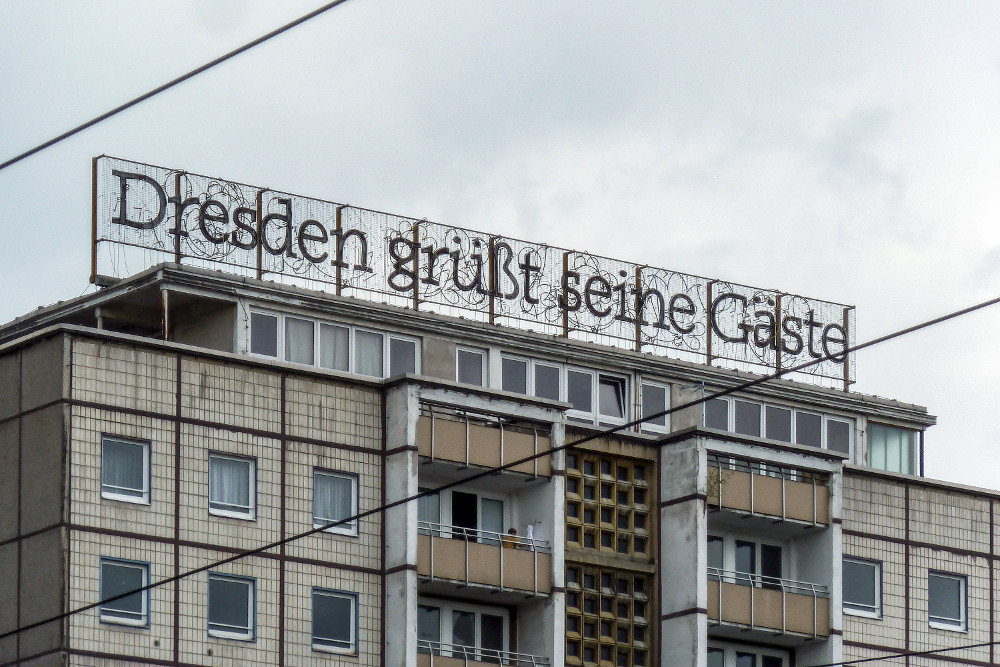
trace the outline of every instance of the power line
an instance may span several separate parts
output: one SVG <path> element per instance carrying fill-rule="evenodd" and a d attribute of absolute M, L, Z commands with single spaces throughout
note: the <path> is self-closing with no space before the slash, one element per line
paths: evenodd
<path fill-rule="evenodd" d="M 818 665 L 812 665 L 807 667 L 843 667 L 870 662 L 886 660 L 893 660 L 901 658 L 918 656 L 935 655 L 941 653 L 976 648 L 980 648 L 1000 644 L 1000 641 L 994 641 L 951 647 L 918 651 L 912 651 L 893 653 L 885 656 L 864 658 L 841 662 L 829 663 Z"/>
<path fill-rule="evenodd" d="M 237 48 L 160 86 L 153 89 L 117 107 L 71 129 L 0 164 L 0 171 L 12 165 L 101 122 L 183 82 L 271 39 L 313 18 L 348 1 L 349 0 L 335 0 Z"/>
<path fill-rule="evenodd" d="M 1 634 L 0 640 L 77 614 L 125 597 L 157 588 L 238 560 L 265 552 L 328 529 L 378 514 L 421 498 L 436 495 L 443 491 L 519 466 L 545 456 L 640 425 L 646 421 L 659 418 L 706 402 L 713 399 L 729 395 L 822 363 L 834 357 L 856 352 L 1000 303 L 1000 296 L 882 336 L 844 349 L 839 355 L 830 354 L 716 391 L 690 401 L 644 417 L 602 430 L 542 452 L 532 454 L 499 466 L 490 467 L 468 476 L 356 514 L 253 549 L 247 550 L 127 592 L 73 609 Z M 662 446 L 669 434 L 661 438 L 657 446 Z M 837 667 L 833 665 L 817 667 Z"/>

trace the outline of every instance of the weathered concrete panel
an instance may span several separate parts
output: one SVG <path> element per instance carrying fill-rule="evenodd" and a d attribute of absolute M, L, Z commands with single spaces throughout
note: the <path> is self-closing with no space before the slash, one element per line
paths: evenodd
<path fill-rule="evenodd" d="M 193 314 L 183 309 L 171 310 L 169 339 L 177 342 L 225 352 L 235 352 L 236 304 L 231 304 L 209 312 L 197 311 Z"/>
<path fill-rule="evenodd" d="M 20 502 L 22 535 L 51 526 L 63 520 L 65 464 L 65 433 L 63 423 L 63 406 L 56 405 L 22 417 L 21 445 L 21 487 Z"/>
<path fill-rule="evenodd" d="M 20 376 L 20 352 L 13 352 L 0 356 L 0 419 L 4 419 L 19 413 Z"/>
<path fill-rule="evenodd" d="M 20 447 L 19 438 L 18 419 L 0 424 L 0 508 L 13 508 L 17 506 L 19 490 L 18 468 L 19 464 L 19 451 Z M 0 542 L 13 538 L 17 535 L 17 514 L 12 511 L 0 511 Z M 0 595 L 0 600 L 6 599 Z"/>
<path fill-rule="evenodd" d="M 65 611 L 65 576 L 66 570 L 64 529 L 60 528 L 43 532 L 24 540 L 22 544 L 20 605 L 21 609 L 21 624 L 26 625 L 55 616 Z M 21 656 L 26 657 L 62 646 L 62 622 L 54 622 L 21 633 Z"/>
<path fill-rule="evenodd" d="M 424 337 L 422 348 L 422 360 L 421 371 L 423 375 L 451 381 L 456 380 L 456 346 L 454 342 L 438 338 Z"/>
<path fill-rule="evenodd" d="M 17 592 L 18 570 L 17 554 L 18 544 L 10 543 L 0 547 L 0 600 L 4 601 L 0 606 L 0 633 L 11 631 L 17 627 L 17 605 L 10 602 L 17 600 Z M 0 641 L 0 664 L 5 664 L 16 658 L 16 637 L 10 637 Z"/>
<path fill-rule="evenodd" d="M 44 340 L 27 348 L 22 351 L 22 366 L 24 370 L 22 377 L 22 410 L 29 410 L 67 396 L 66 375 L 64 367 L 66 338 L 62 335 Z"/>

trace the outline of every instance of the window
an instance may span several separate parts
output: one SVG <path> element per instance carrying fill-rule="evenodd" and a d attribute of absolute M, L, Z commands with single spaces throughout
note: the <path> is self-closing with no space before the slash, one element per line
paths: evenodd
<path fill-rule="evenodd" d="M 99 617 L 102 622 L 134 626 L 148 627 L 148 608 L 149 592 L 138 590 L 148 585 L 149 565 L 145 563 L 105 558 L 100 560 L 100 597 L 102 601 L 127 593 L 128 595 L 102 603 L 99 609 Z"/>
<path fill-rule="evenodd" d="M 847 558 L 843 559 L 843 604 L 844 612 L 848 614 L 881 618 L 881 562 Z"/>
<path fill-rule="evenodd" d="M 788 664 L 788 653 L 774 649 L 754 649 L 745 645 L 723 645 L 726 647 L 709 647 L 708 652 L 708 667 L 784 667 Z"/>
<path fill-rule="evenodd" d="M 509 614 L 503 608 L 455 602 L 421 600 L 418 604 L 418 653 L 457 657 L 467 660 L 476 660 L 496 664 L 509 649 Z"/>
<path fill-rule="evenodd" d="M 744 586 L 754 586 L 759 588 L 780 589 L 783 574 L 783 550 L 781 546 L 764 544 L 749 540 L 735 539 L 731 537 L 708 536 L 708 571 L 709 580 L 722 580 Z"/>
<path fill-rule="evenodd" d="M 255 461 L 251 459 L 241 458 L 218 454 L 209 453 L 209 513 L 217 515 L 245 519 L 253 519 L 255 514 Z"/>
<path fill-rule="evenodd" d="M 143 504 L 150 504 L 149 490 L 149 453 L 150 443 L 125 440 L 107 436 L 102 436 L 101 481 L 101 495 L 105 498 Z"/>
<path fill-rule="evenodd" d="M 643 380 L 641 384 L 641 415 L 644 421 L 641 427 L 641 431 L 664 431 L 669 430 L 669 415 L 662 415 L 650 419 L 646 418 L 669 409 L 669 389 L 664 385 Z"/>
<path fill-rule="evenodd" d="M 486 382 L 486 356 L 485 351 L 465 348 L 458 348 L 456 355 L 456 378 L 458 382 L 468 384 L 479 386 L 485 386 Z"/>
<path fill-rule="evenodd" d="M 358 478 L 355 474 L 314 469 L 313 491 L 314 527 L 320 527 L 356 515 L 358 511 Z M 356 518 L 348 522 L 326 528 L 325 532 L 353 535 L 358 535 L 358 522 Z"/>
<path fill-rule="evenodd" d="M 418 347 L 417 340 L 406 336 L 368 330 L 346 325 L 319 321 L 304 317 L 272 313 L 250 312 L 250 350 L 252 354 L 282 359 L 286 361 L 382 378 L 396 375 L 419 372 Z"/>
<path fill-rule="evenodd" d="M 356 594 L 317 588 L 312 589 L 312 642 L 314 650 L 342 653 L 354 653 L 357 649 L 357 598 Z"/>
<path fill-rule="evenodd" d="M 937 628 L 962 631 L 966 630 L 966 577 L 958 575 L 932 571 L 928 572 L 928 610 L 929 626 Z"/>
<path fill-rule="evenodd" d="M 601 423 L 621 423 L 628 414 L 628 385 L 626 377 L 580 368 L 566 368 L 560 365 L 527 359 L 503 356 L 501 362 L 501 386 L 502 390 L 555 400 L 562 400 L 571 404 L 570 418 L 578 422 Z"/>
<path fill-rule="evenodd" d="M 250 578 L 209 573 L 208 578 L 208 635 L 215 637 L 243 640 L 253 640 L 255 636 L 255 580 Z"/>
<path fill-rule="evenodd" d="M 869 423 L 868 436 L 868 458 L 870 467 L 891 472 L 910 474 L 916 474 L 916 463 L 918 459 L 917 447 L 918 435 L 917 431 L 874 423 Z"/>
<path fill-rule="evenodd" d="M 770 405 L 739 398 L 724 397 L 707 400 L 704 405 L 704 425 L 709 428 L 812 447 L 829 449 L 850 456 L 854 423 L 849 419 L 820 414 L 783 406 Z"/>

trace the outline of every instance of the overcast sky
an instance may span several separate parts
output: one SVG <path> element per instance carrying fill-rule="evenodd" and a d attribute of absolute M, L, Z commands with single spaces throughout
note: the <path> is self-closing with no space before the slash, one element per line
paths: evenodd
<path fill-rule="evenodd" d="M 361 206 L 857 306 L 858 342 L 1000 295 L 1000 4 L 993 2 L 655 2 L 352 0 L 269 43 L 0 173 L 0 322 L 88 290 L 92 156 L 106 154 Z M 320 0 L 181 2 L 4 0 L 0 13 L 0 162 L 319 6 Z M 927 433 L 927 476 L 997 488 L 1000 306 L 858 354 L 856 390 L 927 406 L 940 422 Z"/>

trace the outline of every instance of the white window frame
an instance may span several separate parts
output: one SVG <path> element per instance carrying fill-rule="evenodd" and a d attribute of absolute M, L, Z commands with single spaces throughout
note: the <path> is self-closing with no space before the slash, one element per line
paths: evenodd
<path fill-rule="evenodd" d="M 103 623 L 149 628 L 149 589 L 141 591 L 141 610 L 138 616 L 131 612 L 110 607 L 121 600 L 113 601 L 99 606 L 99 620 Z M 138 570 L 141 574 L 140 588 L 147 586 L 149 582 L 149 572 L 150 564 L 146 562 L 106 557 L 101 557 L 99 563 L 99 595 L 103 601 L 104 595 L 105 564 Z"/>
<path fill-rule="evenodd" d="M 462 354 L 478 355 L 480 358 L 480 372 L 482 380 L 481 384 L 475 386 L 488 387 L 489 383 L 488 362 L 487 364 L 488 354 L 486 349 L 464 346 L 456 346 L 456 371 L 455 376 L 456 382 L 462 382 L 461 377 L 461 362 Z"/>
<path fill-rule="evenodd" d="M 212 572 L 208 572 L 208 588 L 206 610 L 207 634 L 212 637 L 245 641 L 254 641 L 256 637 L 256 578 Z M 248 590 L 247 626 L 229 626 L 217 622 L 213 623 L 212 618 L 211 582 L 213 579 L 246 585 Z M 225 629 L 227 628 L 240 628 L 238 629 Z"/>
<path fill-rule="evenodd" d="M 256 520 L 256 474 L 257 462 L 255 458 L 247 457 L 219 452 L 209 451 L 208 456 L 208 463 L 209 489 L 208 498 L 209 514 L 218 516 L 248 520 Z M 248 500 L 249 506 L 242 510 L 227 509 L 227 507 L 213 506 L 211 482 L 211 467 L 213 459 L 219 459 L 239 462 L 248 464 Z M 217 503 L 236 507 L 236 503 Z"/>
<path fill-rule="evenodd" d="M 319 528 L 338 519 L 317 516 L 315 492 L 317 488 L 317 479 L 321 477 L 343 479 L 350 481 L 352 486 L 351 503 L 349 516 L 356 516 L 358 512 L 360 483 L 358 474 L 319 468 L 313 468 L 313 526 Z M 352 536 L 358 536 L 358 520 L 356 518 L 346 523 L 326 528 L 322 532 Z"/>
<path fill-rule="evenodd" d="M 842 563 L 851 563 L 873 567 L 875 574 L 873 583 L 874 589 L 874 606 L 870 608 L 865 605 L 848 602 L 844 596 L 842 603 L 844 613 L 850 615 L 878 619 L 882 618 L 882 562 L 874 560 L 853 557 L 845 555 Z M 846 568 L 842 568 L 842 577 L 846 582 Z"/>
<path fill-rule="evenodd" d="M 968 581 L 966 576 L 958 574 L 934 570 L 928 570 L 928 593 L 927 602 L 929 626 L 933 628 L 964 632 L 968 630 Z M 937 615 L 931 614 L 931 601 L 930 580 L 931 576 L 959 582 L 959 618 L 954 619 Z"/>
<path fill-rule="evenodd" d="M 150 455 L 151 443 L 148 441 L 125 438 L 110 435 L 102 434 L 101 439 L 101 497 L 107 499 L 137 504 L 151 505 L 150 495 L 151 478 L 150 469 Z M 124 493 L 115 489 L 123 489 L 127 487 L 116 487 L 106 483 L 104 477 L 104 462 L 107 455 L 106 445 L 108 441 L 142 447 L 142 488 L 129 490 L 138 492 L 139 495 Z"/>
<path fill-rule="evenodd" d="M 492 655 L 493 649 L 482 649 L 481 616 L 484 614 L 501 617 L 503 621 L 503 653 L 510 653 L 510 614 L 506 608 L 447 600 L 436 598 L 418 598 L 417 606 L 434 607 L 440 610 L 440 642 L 445 645 L 454 645 L 453 625 L 452 620 L 454 611 L 474 613 L 476 620 L 475 626 L 476 638 L 476 645 L 469 648 L 477 652 L 486 652 L 489 657 L 486 661 L 493 662 Z M 444 657 L 471 657 L 471 653 L 446 649 L 441 651 L 440 655 Z"/>
<path fill-rule="evenodd" d="M 321 353 L 321 324 L 347 329 L 349 333 L 348 352 L 348 367 L 346 371 L 338 371 L 358 374 L 356 353 L 357 347 L 356 339 L 358 331 L 382 336 L 381 357 L 382 370 L 381 379 L 391 377 L 390 360 L 390 351 L 391 341 L 395 340 L 413 344 L 414 348 L 414 373 L 421 374 L 421 340 L 417 337 L 365 326 L 358 326 L 338 321 L 327 320 L 294 313 L 287 313 L 255 308 L 251 308 L 250 315 L 247 319 L 247 327 L 251 326 L 253 314 L 277 318 L 277 356 L 264 355 L 252 351 L 252 329 L 248 338 L 248 353 L 254 356 L 287 362 L 285 350 L 286 322 L 288 318 L 311 322 L 313 326 L 313 360 L 311 364 L 301 364 L 311 367 L 329 370 L 337 370 L 320 365 Z M 372 375 L 363 374 L 367 377 L 377 377 Z"/>
<path fill-rule="evenodd" d="M 777 649 L 771 649 L 757 648 L 744 644 L 732 644 L 715 641 L 711 641 L 707 650 L 723 651 L 724 663 L 725 667 L 736 667 L 736 653 L 749 654 L 754 654 L 757 659 L 756 662 L 757 667 L 762 667 L 762 658 L 767 657 L 774 658 L 778 658 L 781 662 L 782 667 L 787 667 L 790 663 L 789 651 Z"/>
<path fill-rule="evenodd" d="M 797 417 L 800 413 L 820 416 L 821 420 L 821 449 L 829 450 L 827 425 L 830 421 L 848 424 L 849 438 L 849 456 L 848 461 L 853 461 L 856 448 L 856 441 L 855 434 L 856 422 L 853 418 L 840 415 L 827 414 L 810 409 L 796 407 L 788 405 L 765 402 L 741 396 L 725 396 L 712 399 L 725 402 L 727 406 L 727 425 L 725 431 L 738 435 L 735 428 L 735 400 L 760 405 L 760 437 L 768 439 L 766 427 L 766 412 L 769 407 L 789 410 L 791 419 L 790 430 L 790 441 L 778 440 L 781 442 L 811 449 L 817 449 L 809 445 L 800 445 L 796 443 L 798 438 L 797 429 Z M 706 416 L 703 409 L 702 418 L 702 425 L 706 425 Z"/>
<path fill-rule="evenodd" d="M 358 649 L 358 593 L 317 587 L 313 587 L 311 598 L 311 637 L 312 649 L 316 651 L 341 654 L 356 654 Z M 349 600 L 351 604 L 351 610 L 350 633 L 347 645 L 343 645 L 342 641 L 329 638 L 318 638 L 315 632 L 315 619 L 316 609 L 315 600 L 317 595 L 334 598 Z"/>
<path fill-rule="evenodd" d="M 866 465 L 874 469 L 903 474 L 919 475 L 921 449 L 922 445 L 921 438 L 921 433 L 919 430 L 897 425 L 875 421 L 869 421 L 867 431 L 867 458 Z M 883 467 L 874 465 L 873 457 L 871 433 L 873 426 L 877 426 L 890 429 L 894 429 L 912 434 L 913 441 L 910 450 L 909 454 L 911 465 L 911 470 L 906 472 L 891 470 L 887 466 Z M 888 458 L 888 451 L 885 456 Z"/>

